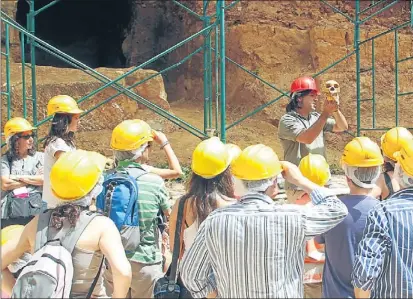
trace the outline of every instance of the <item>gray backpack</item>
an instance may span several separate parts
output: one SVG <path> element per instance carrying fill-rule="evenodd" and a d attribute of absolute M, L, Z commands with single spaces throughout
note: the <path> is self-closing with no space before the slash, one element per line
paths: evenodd
<path fill-rule="evenodd" d="M 17 279 L 12 291 L 11 298 L 70 298 L 74 270 L 72 262 L 72 253 L 78 240 L 86 227 L 98 214 L 87 211 L 82 212 L 76 226 L 72 228 L 66 222 L 61 230 L 57 231 L 49 227 L 51 212 L 50 210 L 39 215 L 39 219 L 35 245 L 35 251 L 33 255 L 21 272 Z M 103 263 L 103 258 L 101 265 L 88 293 L 87 297 L 89 299 L 97 282 Z"/>

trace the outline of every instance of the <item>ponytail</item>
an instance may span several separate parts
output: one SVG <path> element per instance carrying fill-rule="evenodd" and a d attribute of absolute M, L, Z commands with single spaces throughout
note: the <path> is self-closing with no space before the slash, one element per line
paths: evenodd
<path fill-rule="evenodd" d="M 72 227 L 74 227 L 79 218 L 83 208 L 81 206 L 77 205 L 69 204 L 65 204 L 54 209 L 54 210 L 51 215 L 51 224 L 50 222 L 51 227 L 55 228 L 55 229 L 59 230 L 63 227 L 63 223 L 66 218 Z"/>

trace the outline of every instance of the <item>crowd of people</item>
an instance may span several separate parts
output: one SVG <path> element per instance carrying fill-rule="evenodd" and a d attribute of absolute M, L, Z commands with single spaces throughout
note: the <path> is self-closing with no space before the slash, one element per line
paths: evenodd
<path fill-rule="evenodd" d="M 1 161 L 2 217 L 1 245 L 2 277 L 2 296 L 29 298 L 49 297 L 74 298 L 367 298 L 413 298 L 413 135 L 404 127 L 396 127 L 384 133 L 379 144 L 367 137 L 355 137 L 344 148 L 340 162 L 348 187 L 345 191 L 333 189 L 323 132 L 342 132 L 348 129 L 347 121 L 341 112 L 338 98 L 324 102 L 321 113 L 315 111 L 320 92 L 311 77 L 301 77 L 292 82 L 289 106 L 279 123 L 278 136 L 284 150 L 284 159 L 280 160 L 273 149 L 263 144 L 253 144 L 242 150 L 236 144 L 223 144 L 217 136 L 203 140 L 194 149 L 191 162 L 192 175 L 187 183 L 186 193 L 171 206 L 164 180 L 182 176 L 181 166 L 165 134 L 154 130 L 142 119 L 124 120 L 113 129 L 110 144 L 114 154 L 111 160 L 96 152 L 77 149 L 74 138 L 82 111 L 71 96 L 59 95 L 48 102 L 47 113 L 53 117 L 49 133 L 44 142 L 44 152 L 35 151 L 34 136 L 35 128 L 26 119 L 15 117 L 5 123 L 4 134 L 8 148 Z M 157 144 L 166 155 L 170 169 L 157 168 L 150 165 L 151 148 Z M 168 223 L 170 253 L 162 250 L 165 219 Z M 287 203 L 278 199 L 280 181 L 285 181 Z"/>

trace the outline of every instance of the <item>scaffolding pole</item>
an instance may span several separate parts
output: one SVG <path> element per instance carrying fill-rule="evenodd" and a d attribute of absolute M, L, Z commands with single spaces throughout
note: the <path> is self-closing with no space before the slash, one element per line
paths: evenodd
<path fill-rule="evenodd" d="M 220 64 L 220 93 L 221 115 L 221 138 L 222 142 L 226 143 L 226 58 L 225 60 L 226 52 L 225 27 L 225 0 L 220 0 L 217 5 L 217 15 L 219 18 L 219 26 L 220 38 L 219 42 Z"/>

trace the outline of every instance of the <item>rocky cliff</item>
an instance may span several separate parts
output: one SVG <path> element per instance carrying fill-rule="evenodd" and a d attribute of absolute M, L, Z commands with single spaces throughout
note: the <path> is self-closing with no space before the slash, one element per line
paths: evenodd
<path fill-rule="evenodd" d="M 354 25 L 324 4 L 317 1 L 242 1 L 228 11 L 226 18 L 227 56 L 281 89 L 287 91 L 292 80 L 301 75 L 312 75 L 353 51 Z M 128 1 L 128 7 L 113 13 L 113 18 L 128 20 L 128 25 L 123 25 L 118 28 L 116 41 L 122 53 L 123 68 L 135 66 L 158 54 L 201 29 L 203 23 L 170 1 Z M 201 118 L 198 113 L 202 111 L 203 92 L 202 75 L 202 54 L 197 54 L 191 60 L 162 76 L 169 102 L 172 108 L 189 120 Z M 376 119 L 378 127 L 390 127 L 395 125 L 394 113 L 395 83 L 394 34 L 390 33 L 375 40 L 376 89 Z M 227 83 L 228 119 L 232 120 L 277 97 L 278 93 L 228 62 L 227 71 Z M 350 129 L 354 131 L 356 123 L 356 89 L 355 56 L 353 55 L 319 77 L 320 84 L 332 78 L 341 84 L 341 98 L 342 108 L 349 121 Z M 263 137 L 271 139 L 270 144 L 276 143 L 275 134 L 279 119 L 284 112 L 288 99 L 284 98 L 257 115 L 254 121 L 233 128 L 229 133 L 229 138 L 241 144 L 259 141 L 257 135 L 251 136 L 250 132 L 255 132 L 251 126 L 259 126 Z M 409 2 L 401 2 L 362 25 L 360 37 L 361 41 L 410 19 Z M 144 68 L 158 71 L 177 62 L 202 44 L 202 36 Z M 399 92 L 412 91 L 413 59 L 399 64 Z M 400 58 L 413 56 L 412 28 L 400 30 L 398 44 Z M 413 126 L 411 119 L 413 112 L 413 96 L 400 97 L 399 109 L 400 125 Z M 94 54 L 82 56 L 75 53 L 87 53 L 86 49 L 94 45 L 89 41 L 77 41 L 62 47 L 84 59 L 92 59 Z M 111 122 L 112 115 L 119 115 L 111 110 L 108 114 L 100 114 L 105 118 L 87 125 L 97 129 L 111 129 L 123 112 Z M 362 98 L 372 97 L 371 73 L 367 72 L 361 76 Z M 372 102 L 363 102 L 361 115 L 364 126 L 372 126 Z M 331 150 L 339 152 L 350 136 L 344 135 L 330 135 Z M 361 48 L 362 68 L 371 67 L 371 43 L 367 42 Z M 354 17 L 354 3 L 346 1 L 328 1 L 350 16 Z M 94 14 L 109 14 L 113 8 L 105 7 L 103 3 L 88 14 L 90 20 L 96 20 Z M 197 13 L 202 14 L 202 1 L 181 1 Z M 10 13 L 16 14 L 17 7 L 8 3 Z M 366 8 L 370 1 L 361 1 L 362 9 Z M 140 115 L 134 109 L 124 115 Z M 53 34 L 48 32 L 49 41 L 53 44 Z M 215 4 L 211 3 L 209 9 L 212 14 Z M 378 137 L 380 133 L 369 133 L 370 136 Z M 66 16 L 61 14 L 61 23 Z M 83 92 L 76 92 L 77 97 Z"/>

